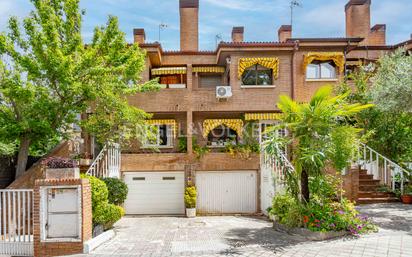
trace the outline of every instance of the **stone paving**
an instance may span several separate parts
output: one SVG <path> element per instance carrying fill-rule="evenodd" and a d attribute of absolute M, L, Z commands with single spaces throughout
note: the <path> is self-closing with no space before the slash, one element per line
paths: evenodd
<path fill-rule="evenodd" d="M 278 232 L 272 229 L 272 224 L 263 217 L 248 217 L 234 216 L 212 217 L 199 217 L 191 219 L 172 217 L 125 217 L 115 225 L 116 237 L 98 248 L 91 255 L 76 255 L 76 257 L 98 257 L 121 256 L 126 257 L 149 256 L 159 257 L 166 256 L 292 256 L 397 256 L 412 256 L 412 205 L 392 204 L 376 204 L 359 206 L 361 212 L 372 217 L 380 227 L 379 232 L 357 238 L 349 237 L 320 242 L 309 242 L 302 238 Z"/>

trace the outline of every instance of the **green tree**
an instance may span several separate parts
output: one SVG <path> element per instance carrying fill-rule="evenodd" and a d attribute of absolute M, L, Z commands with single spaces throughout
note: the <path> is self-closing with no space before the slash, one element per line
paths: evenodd
<path fill-rule="evenodd" d="M 362 111 L 355 115 L 352 121 L 352 124 L 364 130 L 366 141 L 369 146 L 385 156 L 399 163 L 412 160 L 412 115 L 404 111 L 400 110 L 393 112 L 379 106 L 376 106 Z M 373 102 L 373 96 L 375 92 L 375 78 L 377 73 L 369 67 L 360 67 L 354 72 L 349 74 L 346 82 L 341 84 L 338 90 L 338 94 L 346 93 L 349 94 L 348 99 L 349 103 L 360 103 L 365 104 Z M 349 86 L 349 80 L 353 86 Z M 378 73 L 383 71 L 378 69 Z"/>
<path fill-rule="evenodd" d="M 357 135 L 359 131 L 353 127 L 346 124 L 345 120 L 350 117 L 359 112 L 372 106 L 355 103 L 349 105 L 346 101 L 348 94 L 333 96 L 332 87 L 326 86 L 319 89 L 308 103 L 299 103 L 284 95 L 280 97 L 278 107 L 283 113 L 281 118 L 282 126 L 288 129 L 292 145 L 292 149 L 293 163 L 300 180 L 300 185 L 301 199 L 306 203 L 310 201 L 309 182 L 309 177 L 317 177 L 322 175 L 328 163 L 332 164 L 334 168 L 340 171 L 345 168 L 352 157 L 357 145 Z M 278 146 L 272 147 L 271 144 L 277 145 L 280 141 L 273 136 L 274 140 L 270 140 L 267 149 L 273 153 L 273 148 L 282 149 Z M 271 130 L 276 131 L 280 127 L 273 127 L 266 132 L 270 135 Z M 288 186 L 294 186 L 297 184 L 292 182 Z"/>
<path fill-rule="evenodd" d="M 393 53 L 385 55 L 379 59 L 376 74 L 372 77 L 373 86 L 373 90 L 370 91 L 373 101 L 377 106 L 381 110 L 393 113 L 398 113 L 403 112 L 412 113 L 412 55 L 407 53 L 405 49 L 400 48 Z"/>
<path fill-rule="evenodd" d="M 128 104 L 127 97 L 140 91 L 156 89 L 156 82 L 152 81 L 141 85 L 140 73 L 145 69 L 145 54 L 136 44 L 129 46 L 125 40 L 125 34 L 119 30 L 117 18 L 110 16 L 105 26 L 96 28 L 92 42 L 85 46 L 81 36 L 82 13 L 79 8 L 79 0 L 31 0 L 34 10 L 20 23 L 16 17 L 12 17 L 8 22 L 9 32 L 0 34 L 0 141 L 11 142 L 18 142 L 18 159 L 16 177 L 20 176 L 25 170 L 30 146 L 58 137 L 65 137 L 70 133 L 73 124 L 80 124 L 102 141 L 124 140 L 141 135 L 144 131 L 135 129 L 136 125 L 142 124 L 148 114 Z M 86 112 L 89 107 L 93 113 L 81 123 L 78 119 L 78 115 Z"/>

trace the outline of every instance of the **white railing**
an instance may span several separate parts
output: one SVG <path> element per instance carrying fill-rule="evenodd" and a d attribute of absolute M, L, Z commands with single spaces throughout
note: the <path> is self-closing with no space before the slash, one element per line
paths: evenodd
<path fill-rule="evenodd" d="M 33 190 L 19 190 L 0 190 L 0 255 L 25 256 L 33 256 Z"/>
<path fill-rule="evenodd" d="M 373 175 L 374 179 L 381 181 L 381 184 L 391 187 L 394 191 L 396 188 L 396 176 L 399 180 L 401 193 L 403 192 L 404 186 L 405 181 L 404 174 L 409 174 L 409 171 L 408 171 L 396 163 L 379 153 L 373 149 L 366 145 L 361 143 L 359 147 L 359 151 L 357 163 L 361 168 L 367 170 L 367 174 Z"/>
<path fill-rule="evenodd" d="M 112 177 L 120 178 L 121 153 L 120 144 L 111 144 L 105 145 L 99 154 L 91 165 L 86 173 L 88 175 L 101 178 Z"/>
<path fill-rule="evenodd" d="M 260 166 L 261 166 L 261 208 L 263 213 L 267 214 L 266 209 L 272 206 L 272 201 L 275 194 L 279 193 L 283 193 L 285 190 L 285 180 L 288 173 L 294 173 L 295 171 L 293 166 L 285 155 L 281 153 L 277 156 L 272 155 L 262 150 Z"/>

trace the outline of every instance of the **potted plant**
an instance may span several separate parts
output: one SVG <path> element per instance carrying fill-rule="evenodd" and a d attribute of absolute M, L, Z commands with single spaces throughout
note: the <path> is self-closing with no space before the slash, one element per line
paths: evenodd
<path fill-rule="evenodd" d="M 80 155 L 79 164 L 81 166 L 90 166 L 92 164 L 93 158 L 92 160 L 92 155 L 86 152 Z"/>
<path fill-rule="evenodd" d="M 412 186 L 407 186 L 409 187 L 405 188 L 404 193 L 401 195 L 401 199 L 402 203 L 407 204 L 412 204 Z"/>
<path fill-rule="evenodd" d="M 185 190 L 185 195 L 184 197 L 186 209 L 186 215 L 189 219 L 190 218 L 196 217 L 196 203 L 197 195 L 196 188 L 193 186 L 187 186 Z"/>
<path fill-rule="evenodd" d="M 80 178 L 80 174 L 78 166 L 76 161 L 68 158 L 56 157 L 49 157 L 43 161 L 43 163 L 46 167 L 46 179 L 54 179 L 75 178 Z"/>

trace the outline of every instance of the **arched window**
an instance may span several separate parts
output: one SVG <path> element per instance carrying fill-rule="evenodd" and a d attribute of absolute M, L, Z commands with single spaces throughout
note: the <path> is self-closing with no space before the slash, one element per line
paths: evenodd
<path fill-rule="evenodd" d="M 242 76 L 242 84 L 250 86 L 254 85 L 258 85 L 262 86 L 271 85 L 273 84 L 273 70 L 265 67 L 258 64 L 257 64 L 245 69 L 245 70 Z"/>
<path fill-rule="evenodd" d="M 232 144 L 237 144 L 238 142 L 238 136 L 236 132 L 236 131 L 223 125 L 217 127 L 210 131 L 208 135 L 208 145 L 214 147 L 221 147 Z"/>
<path fill-rule="evenodd" d="M 308 64 L 306 72 L 306 78 L 309 79 L 335 79 L 336 77 L 336 67 L 334 63 L 332 62 L 321 62 L 315 61 L 310 64 Z"/>

